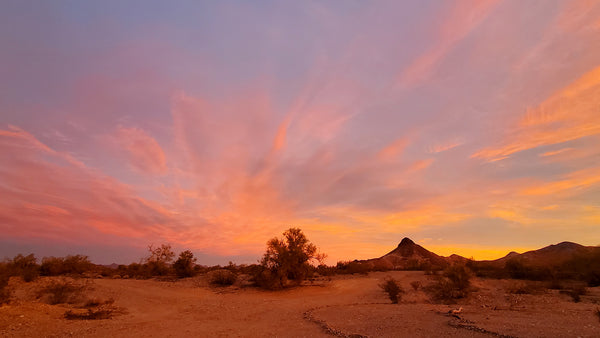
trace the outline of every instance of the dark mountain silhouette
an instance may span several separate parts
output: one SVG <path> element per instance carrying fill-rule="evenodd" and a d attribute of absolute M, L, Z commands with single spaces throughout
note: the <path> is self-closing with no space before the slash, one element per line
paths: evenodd
<path fill-rule="evenodd" d="M 415 243 L 410 238 L 404 238 L 395 249 L 383 256 L 378 258 L 371 259 L 360 261 L 361 263 L 365 263 L 376 269 L 393 269 L 414 270 L 429 269 L 433 267 L 443 267 L 449 264 L 448 258 L 440 256 L 430 251 Z"/>
<path fill-rule="evenodd" d="M 536 266 L 541 266 L 560 265 L 579 256 L 588 255 L 600 250 L 600 247 L 586 246 L 571 242 L 562 242 L 557 244 L 547 246 L 537 250 L 530 251 L 520 254 L 513 252 L 510 253 L 506 256 L 491 262 L 503 263 L 503 264 L 510 260 L 519 260 L 527 265 Z"/>
<path fill-rule="evenodd" d="M 448 257 L 440 256 L 432 252 L 417 244 L 409 238 L 404 238 L 395 249 L 383 256 L 376 258 L 358 261 L 368 266 L 372 269 L 379 270 L 395 269 L 402 270 L 425 270 L 439 268 L 443 268 L 449 265 L 458 263 L 463 264 L 469 263 L 474 267 L 504 268 L 507 262 L 519 261 L 523 266 L 538 267 L 553 267 L 564 266 L 582 257 L 600 256 L 600 247 L 586 246 L 570 242 L 563 242 L 547 246 L 540 249 L 526 252 L 520 254 L 514 251 L 501 258 L 495 260 L 477 261 L 472 261 L 464 257 L 454 254 Z"/>

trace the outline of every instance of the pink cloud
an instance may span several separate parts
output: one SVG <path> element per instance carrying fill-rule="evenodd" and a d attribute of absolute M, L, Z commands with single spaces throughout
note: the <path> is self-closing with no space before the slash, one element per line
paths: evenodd
<path fill-rule="evenodd" d="M 143 130 L 136 128 L 127 128 L 120 126 L 117 130 L 116 135 L 117 141 L 122 147 L 128 151 L 130 165 L 135 170 L 141 173 L 152 175 L 164 175 L 168 170 L 166 162 L 166 158 L 162 148 L 157 141 Z"/>
<path fill-rule="evenodd" d="M 486 0 L 484 1 L 462 1 L 448 3 L 454 7 L 448 10 L 441 22 L 437 27 L 437 35 L 434 39 L 434 44 L 424 53 L 419 56 L 403 70 L 398 79 L 398 82 L 401 87 L 410 87 L 419 85 L 430 79 L 436 69 L 450 51 L 451 52 L 460 41 L 466 37 L 483 22 L 499 3 L 499 0 Z"/>

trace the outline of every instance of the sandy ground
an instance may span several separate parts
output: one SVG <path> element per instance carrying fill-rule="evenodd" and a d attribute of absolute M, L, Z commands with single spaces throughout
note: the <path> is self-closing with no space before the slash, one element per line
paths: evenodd
<path fill-rule="evenodd" d="M 588 293 L 576 304 L 567 296 L 552 290 L 534 295 L 515 295 L 506 291 L 515 281 L 473 279 L 479 291 L 453 305 L 431 304 L 424 292 L 413 290 L 409 283 L 418 280 L 426 285 L 430 280 L 421 272 L 406 272 L 372 273 L 366 276 L 338 276 L 309 285 L 282 291 L 270 292 L 251 288 L 227 287 L 223 288 L 209 287 L 201 277 L 174 282 L 147 280 L 96 279 L 87 297 L 102 299 L 115 298 L 114 304 L 120 311 L 112 319 L 92 320 L 64 320 L 64 312 L 76 305 L 47 305 L 33 295 L 44 280 L 26 284 L 18 281 L 10 281 L 14 294 L 12 303 L 0 307 L 0 337 L 129 337 L 134 336 L 163 337 L 209 336 L 214 337 L 263 337 L 267 336 L 284 337 L 358 336 L 383 337 L 480 337 L 501 336 L 524 337 L 600 337 L 600 321 L 595 312 L 600 306 L 600 288 L 588 288 Z M 378 285 L 388 275 L 398 279 L 406 291 L 400 304 L 391 304 Z M 448 315 L 447 311 L 463 307 L 459 319 Z"/>

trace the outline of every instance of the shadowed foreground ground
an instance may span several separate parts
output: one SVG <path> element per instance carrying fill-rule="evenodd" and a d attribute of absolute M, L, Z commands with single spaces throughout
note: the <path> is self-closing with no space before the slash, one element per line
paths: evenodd
<path fill-rule="evenodd" d="M 110 319 L 96 320 L 66 320 L 63 316 L 69 305 L 46 305 L 33 297 L 36 286 L 44 280 L 33 283 L 11 282 L 11 286 L 15 291 L 12 303 L 0 307 L 0 336 L 38 337 L 42 336 L 113 337 L 147 336 L 151 337 L 180 336 L 284 336 L 305 337 L 348 336 L 353 335 L 395 337 L 401 336 L 422 337 L 480 337 L 503 336 L 526 337 L 600 337 L 600 321 L 594 310 L 600 306 L 600 288 L 590 288 L 580 303 L 574 303 L 569 296 L 548 290 L 538 295 L 512 294 L 506 291 L 516 281 L 488 280 L 473 280 L 479 291 L 455 305 L 430 304 L 424 292 L 411 289 L 410 282 L 419 280 L 425 285 L 429 278 L 421 272 L 372 273 L 367 276 L 345 276 L 307 286 L 276 292 L 269 292 L 256 289 L 231 287 L 221 288 L 208 287 L 201 277 L 174 282 L 143 280 L 96 279 L 89 296 L 103 299 L 114 298 L 116 306 L 124 311 Z M 400 305 L 391 304 L 378 285 L 388 274 L 398 279 L 406 292 Z M 462 307 L 461 320 L 447 315 L 448 310 Z"/>

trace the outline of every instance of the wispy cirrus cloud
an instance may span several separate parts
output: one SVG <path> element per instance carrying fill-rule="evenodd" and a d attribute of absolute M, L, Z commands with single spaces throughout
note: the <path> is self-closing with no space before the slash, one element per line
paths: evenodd
<path fill-rule="evenodd" d="M 598 109 L 600 102 L 600 66 L 587 72 L 577 80 L 550 97 L 536 108 L 529 109 L 519 121 L 506 136 L 506 140 L 496 146 L 485 148 L 473 154 L 472 157 L 492 161 L 502 159 L 522 151 L 546 145 L 557 144 L 593 135 L 600 134 L 600 115 Z"/>

